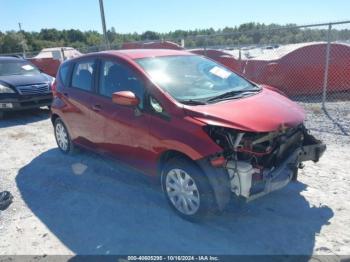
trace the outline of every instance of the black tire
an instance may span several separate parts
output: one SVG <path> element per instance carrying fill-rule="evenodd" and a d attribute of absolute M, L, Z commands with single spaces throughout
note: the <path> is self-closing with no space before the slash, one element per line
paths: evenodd
<path fill-rule="evenodd" d="M 162 171 L 161 178 L 162 189 L 167 200 L 172 209 L 181 217 L 189 221 L 194 222 L 199 222 L 205 219 L 207 219 L 215 213 L 216 209 L 216 203 L 213 191 L 211 186 L 206 175 L 202 171 L 195 163 L 190 160 L 183 157 L 176 157 L 168 160 L 167 164 L 166 162 Z M 186 214 L 180 211 L 175 205 L 170 198 L 167 188 L 167 177 L 173 169 L 184 170 L 192 179 L 196 186 L 199 192 L 199 206 L 195 213 L 191 214 Z"/>
<path fill-rule="evenodd" d="M 65 154 L 73 154 L 75 151 L 75 147 L 72 141 L 67 128 L 63 121 L 59 118 L 57 118 L 54 122 L 54 133 L 57 145 L 61 152 L 62 152 Z M 61 147 L 63 146 L 59 143 L 57 135 L 57 128 L 59 127 L 63 127 L 66 133 L 67 137 L 67 147 Z"/>
<path fill-rule="evenodd" d="M 0 119 L 3 119 L 4 115 L 4 114 L 5 113 L 0 111 Z"/>

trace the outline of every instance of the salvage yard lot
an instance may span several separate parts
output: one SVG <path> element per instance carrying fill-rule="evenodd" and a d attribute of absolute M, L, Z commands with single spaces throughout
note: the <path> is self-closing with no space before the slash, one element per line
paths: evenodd
<path fill-rule="evenodd" d="M 120 164 L 85 151 L 69 156 L 61 154 L 57 148 L 47 110 L 42 109 L 23 113 L 12 113 L 0 122 L 0 190 L 10 190 L 15 198 L 10 208 L 0 214 L 0 254 L 178 254 L 350 254 L 350 138 L 342 133 L 337 125 L 311 105 L 307 105 L 309 109 L 307 125 L 317 137 L 322 138 L 329 148 L 318 164 L 307 163 L 304 169 L 300 171 L 299 182 L 290 184 L 285 188 L 248 204 L 236 204 L 232 202 L 227 211 L 220 216 L 201 224 L 193 224 L 181 219 L 171 211 L 157 186 L 144 177 Z M 342 126 L 350 129 L 350 107 L 348 102 L 329 104 L 330 110 L 342 108 L 336 115 L 335 123 L 341 122 Z"/>

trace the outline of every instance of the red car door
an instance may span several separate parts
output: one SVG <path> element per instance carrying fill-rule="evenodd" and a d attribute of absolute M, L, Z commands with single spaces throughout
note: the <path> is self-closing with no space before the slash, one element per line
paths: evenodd
<path fill-rule="evenodd" d="M 67 125 L 72 139 L 79 144 L 91 147 L 91 142 L 93 135 L 91 127 L 94 124 L 91 120 L 91 111 L 92 109 L 91 102 L 94 95 L 94 78 L 96 66 L 96 63 L 94 59 L 85 59 L 83 60 L 79 60 L 74 66 L 71 80 L 68 86 L 62 88 L 61 93 L 63 97 L 62 98 L 67 106 L 64 110 L 63 119 Z"/>
<path fill-rule="evenodd" d="M 146 172 L 149 167 L 149 164 L 145 157 L 150 149 L 149 146 L 149 136 L 148 119 L 146 114 L 142 112 L 144 100 L 145 90 L 144 83 L 139 75 L 126 64 L 117 60 L 101 60 L 100 64 L 97 95 L 93 103 L 96 109 L 92 113 L 92 118 L 98 126 L 104 127 L 95 133 L 95 143 L 99 150 L 110 153 L 127 163 Z M 140 102 L 139 107 L 131 107 L 118 105 L 112 102 L 112 94 L 119 91 L 131 91 L 139 98 Z"/>

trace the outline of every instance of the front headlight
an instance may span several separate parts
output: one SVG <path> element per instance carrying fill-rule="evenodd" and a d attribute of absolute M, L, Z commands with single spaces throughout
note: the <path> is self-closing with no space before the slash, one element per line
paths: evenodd
<path fill-rule="evenodd" d="M 16 92 L 12 89 L 2 84 L 0 84 L 0 93 L 14 93 Z"/>

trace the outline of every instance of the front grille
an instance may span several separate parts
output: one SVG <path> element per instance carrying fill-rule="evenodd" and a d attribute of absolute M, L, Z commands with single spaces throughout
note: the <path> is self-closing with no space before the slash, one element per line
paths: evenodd
<path fill-rule="evenodd" d="M 51 92 L 49 85 L 50 84 L 35 84 L 33 85 L 17 86 L 17 90 L 18 90 L 20 94 L 25 95 L 36 95 L 47 94 Z"/>
<path fill-rule="evenodd" d="M 39 99 L 41 100 L 33 101 L 28 101 L 22 102 L 20 103 L 21 107 L 26 107 L 40 105 L 47 105 L 51 104 L 52 100 L 53 99 Z"/>

